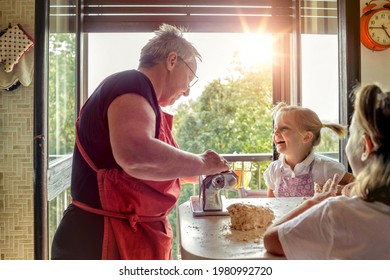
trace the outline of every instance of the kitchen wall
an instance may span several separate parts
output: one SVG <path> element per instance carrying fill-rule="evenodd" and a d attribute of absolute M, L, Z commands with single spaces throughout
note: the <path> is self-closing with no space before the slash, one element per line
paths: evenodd
<path fill-rule="evenodd" d="M 27 87 L 22 86 L 13 91 L 0 91 L 0 260 L 34 259 L 34 251 L 33 236 L 34 232 L 33 223 L 33 113 L 34 97 L 33 84 Z M 9 22 L 13 25 L 18 23 L 34 38 L 34 0 L 0 0 L 0 30 L 8 27 Z"/>
<path fill-rule="evenodd" d="M 376 52 L 372 51 L 361 45 L 361 79 L 362 84 L 377 82 L 381 85 L 383 90 L 390 91 L 390 49 L 385 50 Z M 375 1 L 377 7 L 382 7 L 382 3 L 388 3 L 388 1 Z M 361 9 L 363 9 L 367 0 L 360 0 Z"/>
<path fill-rule="evenodd" d="M 362 44 L 361 55 L 361 68 L 362 84 L 376 82 L 381 86 L 384 91 L 390 91 L 390 49 L 384 51 L 378 52 L 374 52 L 366 48 Z"/>
<path fill-rule="evenodd" d="M 33 85 L 26 87 L 20 87 L 14 91 L 8 92 L 0 91 L 0 260 L 34 259 L 34 248 L 33 239 L 34 235 L 33 206 L 33 115 L 34 98 Z M 373 52 L 367 49 L 362 45 L 361 53 L 362 83 L 379 82 L 385 90 L 390 90 L 390 49 L 382 52 Z M 20 23 L 29 35 L 34 36 L 34 0 L 0 0 L 0 29 L 6 28 L 9 23 L 13 24 Z M 360 5 L 364 7 L 366 0 L 361 0 Z"/>

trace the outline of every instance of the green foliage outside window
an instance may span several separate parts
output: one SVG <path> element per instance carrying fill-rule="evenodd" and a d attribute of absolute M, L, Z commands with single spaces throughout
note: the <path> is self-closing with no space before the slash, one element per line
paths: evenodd
<path fill-rule="evenodd" d="M 192 104 L 186 104 L 179 108 L 175 116 L 174 135 L 181 149 L 196 153 L 201 153 L 208 149 L 212 149 L 219 153 L 272 153 L 272 118 L 271 114 L 272 100 L 272 70 L 268 67 L 254 72 L 250 71 L 246 72 L 237 67 L 239 77 L 228 77 L 212 81 L 205 89 L 199 99 Z"/>
<path fill-rule="evenodd" d="M 73 148 L 75 136 L 74 131 L 75 115 L 75 93 L 76 89 L 75 84 L 75 35 L 70 33 L 56 33 L 50 35 L 49 40 L 49 117 L 48 125 L 49 131 L 48 147 L 50 158 L 54 159 L 73 152 Z"/>

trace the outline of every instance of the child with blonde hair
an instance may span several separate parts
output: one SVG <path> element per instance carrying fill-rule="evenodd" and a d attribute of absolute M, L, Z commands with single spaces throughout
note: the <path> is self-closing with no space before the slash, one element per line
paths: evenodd
<path fill-rule="evenodd" d="M 346 171 L 344 165 L 337 161 L 321 155 L 314 153 L 313 148 L 321 142 L 321 129 L 328 128 L 335 132 L 340 137 L 345 137 L 345 128 L 338 124 L 331 123 L 327 124 L 323 124 L 316 113 L 310 109 L 291 105 L 281 102 L 275 106 L 273 110 L 274 128 L 273 140 L 278 153 L 280 154 L 279 159 L 270 164 L 264 174 L 265 181 L 268 188 L 267 193 L 268 197 L 284 197 L 313 196 L 315 192 L 315 185 L 321 187 L 330 178 L 338 173 L 340 180 L 338 185 L 345 185 L 351 182 L 354 178 L 352 174 Z"/>

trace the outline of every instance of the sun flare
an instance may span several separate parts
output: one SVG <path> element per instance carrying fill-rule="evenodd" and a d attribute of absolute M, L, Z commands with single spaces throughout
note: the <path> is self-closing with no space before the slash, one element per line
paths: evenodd
<path fill-rule="evenodd" d="M 271 35 L 263 34 L 244 34 L 240 44 L 237 51 L 238 52 L 238 56 L 240 60 L 245 66 L 250 68 L 259 66 L 264 65 L 270 65 L 272 62 L 272 40 Z"/>

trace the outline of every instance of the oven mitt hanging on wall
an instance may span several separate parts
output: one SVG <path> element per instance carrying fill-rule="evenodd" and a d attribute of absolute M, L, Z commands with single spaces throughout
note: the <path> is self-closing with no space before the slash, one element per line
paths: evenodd
<path fill-rule="evenodd" d="M 32 82 L 33 78 L 34 66 L 34 52 L 32 48 L 20 59 L 18 64 L 14 67 L 13 71 L 9 72 L 5 72 L 3 68 L 0 67 L 0 91 L 5 90 L 9 91 L 14 90 L 21 85 L 25 87 L 29 86 Z"/>
<path fill-rule="evenodd" d="M 0 61 L 3 65 L 4 72 L 11 72 L 19 61 L 23 56 L 34 44 L 33 40 L 22 28 L 19 24 L 18 24 L 9 28 L 5 33 L 1 35 L 0 40 Z"/>

